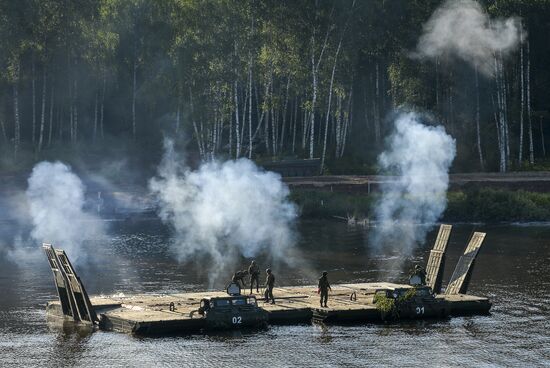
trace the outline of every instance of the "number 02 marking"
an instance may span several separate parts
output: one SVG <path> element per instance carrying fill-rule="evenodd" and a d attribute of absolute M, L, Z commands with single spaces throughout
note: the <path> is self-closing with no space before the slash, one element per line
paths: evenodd
<path fill-rule="evenodd" d="M 419 315 L 423 315 L 425 311 L 424 306 L 420 307 L 416 307 L 416 314 Z"/>
<path fill-rule="evenodd" d="M 232 318 L 232 323 L 235 324 L 241 324 L 242 322 L 242 317 L 240 316 L 236 316 Z"/>

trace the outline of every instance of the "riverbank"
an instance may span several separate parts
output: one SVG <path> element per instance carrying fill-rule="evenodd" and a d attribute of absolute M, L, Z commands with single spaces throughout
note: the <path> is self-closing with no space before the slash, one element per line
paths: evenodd
<path fill-rule="evenodd" d="M 450 191 L 447 196 L 448 204 L 443 217 L 443 221 L 460 222 L 483 222 L 487 223 L 510 222 L 550 221 L 550 193 L 544 193 L 521 190 L 514 191 L 503 189 L 481 188 L 474 187 L 461 190 Z M 313 190 L 293 189 L 291 193 L 291 199 L 299 206 L 302 218 L 335 218 L 339 217 L 372 218 L 375 204 L 380 194 L 375 192 L 368 194 L 357 192 L 348 193 Z"/>
<path fill-rule="evenodd" d="M 530 171 L 526 172 L 492 173 L 458 173 L 449 175 L 449 187 L 450 191 L 457 191 L 488 188 L 514 191 L 519 190 L 523 190 L 531 192 L 550 193 L 550 171 Z M 296 177 L 286 177 L 282 180 L 292 189 L 352 193 L 371 193 L 380 191 L 380 186 L 390 184 L 400 179 L 396 176 L 382 175 L 328 175 L 326 176 Z"/>
<path fill-rule="evenodd" d="M 488 223 L 513 222 L 550 221 L 550 171 L 539 172 L 487 173 L 450 174 L 450 189 L 447 197 L 448 204 L 443 220 L 454 222 L 484 222 Z M 300 216 L 305 219 L 332 219 L 336 217 L 374 218 L 373 211 L 376 202 L 380 195 L 380 186 L 395 181 L 397 177 L 387 176 L 363 176 L 344 175 L 340 176 L 290 177 L 282 178 L 291 190 L 290 199 L 300 207 Z M 145 179 L 126 180 L 123 184 L 98 179 L 99 177 L 84 171 L 79 173 L 86 188 L 86 208 L 96 211 L 104 218 L 131 218 L 145 213 L 155 215 L 155 202 L 144 185 Z M 4 209 L 1 218 L 11 220 L 17 212 L 20 201 L 19 197 L 27 186 L 28 173 L 19 172 L 0 174 L 0 209 Z"/>

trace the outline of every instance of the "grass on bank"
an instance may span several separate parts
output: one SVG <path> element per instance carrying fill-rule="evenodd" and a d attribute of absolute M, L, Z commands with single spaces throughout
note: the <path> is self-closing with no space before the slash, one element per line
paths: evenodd
<path fill-rule="evenodd" d="M 485 222 L 489 223 L 500 222 L 550 221 L 550 193 L 541 193 L 522 191 L 513 191 L 481 188 L 462 191 L 449 192 L 447 196 L 448 202 L 447 209 L 443 217 L 444 221 L 465 222 Z M 328 192 L 308 190 L 293 190 L 290 197 L 299 207 L 303 218 L 330 218 L 334 216 L 344 217 L 351 215 L 361 218 L 366 217 L 371 217 L 378 195 L 356 194 L 337 192 Z"/>

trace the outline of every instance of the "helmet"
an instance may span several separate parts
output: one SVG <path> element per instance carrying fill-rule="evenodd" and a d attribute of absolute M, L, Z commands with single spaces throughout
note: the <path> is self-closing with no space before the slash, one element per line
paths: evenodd
<path fill-rule="evenodd" d="M 266 273 L 271 273 L 271 269 L 269 268 L 267 268 L 266 271 Z"/>
<path fill-rule="evenodd" d="M 251 264 L 255 264 L 255 260 L 253 260 L 252 259 Z"/>
<path fill-rule="evenodd" d="M 323 271 L 322 274 L 323 276 L 327 276 L 328 272 L 327 271 Z"/>

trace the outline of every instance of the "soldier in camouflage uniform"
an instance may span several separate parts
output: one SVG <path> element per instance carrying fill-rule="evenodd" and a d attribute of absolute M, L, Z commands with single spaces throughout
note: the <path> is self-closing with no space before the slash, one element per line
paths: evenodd
<path fill-rule="evenodd" d="M 421 285 L 426 285 L 426 272 L 420 265 L 416 265 L 413 274 L 410 276 L 415 276 L 415 275 L 419 277 Z"/>
<path fill-rule="evenodd" d="M 248 271 L 244 270 L 243 271 L 239 271 L 235 272 L 232 278 L 232 282 L 238 284 L 241 289 L 244 289 L 242 288 L 246 287 L 245 278 L 248 273 Z"/>
<path fill-rule="evenodd" d="M 273 291 L 275 279 L 275 277 L 272 273 L 271 269 L 268 268 L 266 271 L 265 294 L 264 292 L 265 302 L 268 302 L 270 298 L 271 300 L 271 304 L 275 304 L 274 298 L 273 295 Z"/>
<path fill-rule="evenodd" d="M 252 294 L 254 282 L 256 283 L 257 294 L 258 292 L 259 294 L 259 278 L 260 270 L 254 260 L 253 259 L 248 269 L 248 272 L 250 276 L 250 294 Z"/>
<path fill-rule="evenodd" d="M 320 303 L 321 307 L 327 307 L 328 295 L 329 289 L 331 292 L 331 287 L 328 280 L 327 276 L 328 272 L 324 271 L 321 278 L 319 278 L 318 287 L 318 292 L 320 295 Z"/>

